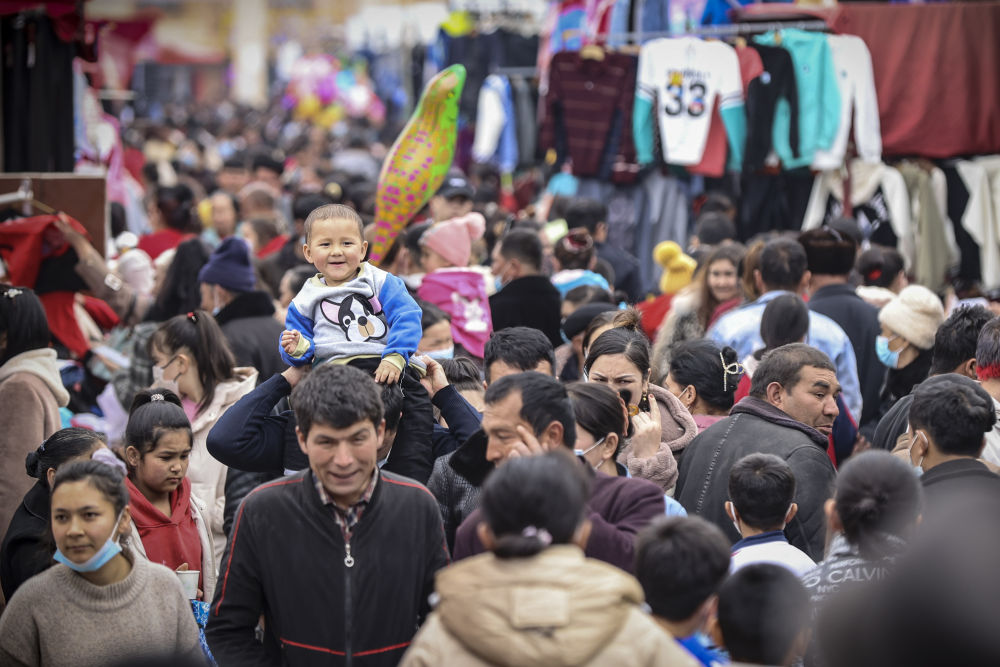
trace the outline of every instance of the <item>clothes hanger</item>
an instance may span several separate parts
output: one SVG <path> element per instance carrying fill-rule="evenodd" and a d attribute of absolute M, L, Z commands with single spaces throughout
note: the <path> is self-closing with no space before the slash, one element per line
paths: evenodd
<path fill-rule="evenodd" d="M 35 198 L 33 192 L 30 179 L 24 179 L 16 192 L 0 195 L 0 205 L 9 203 L 26 202 L 30 204 L 37 209 L 44 213 L 51 214 L 57 213 L 56 209 Z"/>

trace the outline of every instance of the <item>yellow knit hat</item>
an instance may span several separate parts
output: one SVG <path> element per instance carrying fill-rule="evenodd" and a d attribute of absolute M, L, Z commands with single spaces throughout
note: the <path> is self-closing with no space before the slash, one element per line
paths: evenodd
<path fill-rule="evenodd" d="M 693 258 L 683 253 L 681 248 L 675 241 L 663 241 L 654 248 L 653 256 L 655 260 L 664 269 L 659 284 L 662 294 L 674 294 L 691 282 L 697 263 Z"/>

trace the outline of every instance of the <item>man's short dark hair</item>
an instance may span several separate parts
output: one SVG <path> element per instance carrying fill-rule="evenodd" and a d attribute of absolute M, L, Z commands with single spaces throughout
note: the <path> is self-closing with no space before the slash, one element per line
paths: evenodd
<path fill-rule="evenodd" d="M 789 391 L 799 382 L 802 368 L 808 366 L 830 371 L 836 373 L 836 368 L 826 354 L 815 348 L 802 343 L 791 343 L 777 348 L 765 354 L 752 377 L 749 395 L 765 401 L 768 386 L 775 381 Z"/>
<path fill-rule="evenodd" d="M 717 245 L 727 240 L 735 240 L 737 235 L 736 225 L 731 218 L 722 212 L 714 211 L 710 212 L 703 212 L 697 219 L 695 225 L 695 234 L 701 244 L 711 246 Z"/>
<path fill-rule="evenodd" d="M 983 447 L 983 435 L 994 428 L 996 413 L 991 396 L 979 383 L 963 375 L 949 373 L 931 377 L 915 387 L 912 394 L 913 398 L 909 411 L 909 421 L 913 428 L 926 430 L 939 450 L 948 455 L 978 457 Z"/>
<path fill-rule="evenodd" d="M 538 329 L 527 327 L 509 327 L 493 333 L 486 343 L 484 351 L 484 372 L 487 383 L 491 382 L 491 367 L 494 362 L 501 361 L 507 365 L 522 371 L 534 370 L 543 361 L 548 361 L 551 367 L 555 368 L 554 348 L 548 338 Z"/>
<path fill-rule="evenodd" d="M 772 454 L 757 453 L 746 456 L 736 462 L 730 470 L 728 482 L 729 497 L 743 523 L 756 530 L 764 531 L 781 530 L 790 505 L 794 499 L 795 489 L 795 478 L 791 467 L 781 458 Z"/>
<path fill-rule="evenodd" d="M 309 215 L 313 211 L 325 205 L 333 204 L 334 203 L 329 196 L 318 192 L 309 192 L 298 195 L 294 199 L 292 205 L 293 219 L 304 221 Z"/>
<path fill-rule="evenodd" d="M 847 276 L 853 270 L 857 249 L 854 239 L 830 227 L 822 227 L 803 232 L 798 239 L 806 253 L 808 269 L 814 274 L 840 276 Z"/>
<path fill-rule="evenodd" d="M 1000 318 L 992 318 L 982 328 L 978 337 L 975 357 L 980 380 L 995 379 L 1000 376 Z"/>
<path fill-rule="evenodd" d="M 516 259 L 532 269 L 537 270 L 541 267 L 543 256 L 543 250 L 541 242 L 536 233 L 531 231 L 515 229 L 504 236 L 501 240 L 500 254 L 507 259 Z"/>
<path fill-rule="evenodd" d="M 566 212 L 565 217 L 567 224 L 570 229 L 581 227 L 586 228 L 590 234 L 594 235 L 600 223 L 606 223 L 608 215 L 608 208 L 603 202 L 588 198 L 578 197 L 571 200 Z"/>
<path fill-rule="evenodd" d="M 534 434 L 538 436 L 554 421 L 562 424 L 564 445 L 572 449 L 576 441 L 575 414 L 572 403 L 563 384 L 551 376 L 533 370 L 506 376 L 489 385 L 486 391 L 484 400 L 487 405 L 502 401 L 514 392 L 519 392 L 522 400 L 520 416 L 532 426 Z"/>
<path fill-rule="evenodd" d="M 718 527 L 698 517 L 658 517 L 639 533 L 636 539 L 635 575 L 644 589 L 646 600 L 654 615 L 672 622 L 681 622 L 690 619 L 704 602 L 716 593 L 728 573 L 730 565 L 730 542 Z"/>
<path fill-rule="evenodd" d="M 733 662 L 767 665 L 785 664 L 797 638 L 810 624 L 812 618 L 809 594 L 797 577 L 784 567 L 767 563 L 759 563 L 740 568 L 719 588 L 718 620 L 724 644 Z"/>
<path fill-rule="evenodd" d="M 953 372 L 968 361 L 977 357 L 977 346 L 980 335 L 985 326 L 995 316 L 986 307 L 976 306 L 959 308 L 946 319 L 935 333 L 932 364 L 930 370 L 930 375 L 935 375 Z"/>
<path fill-rule="evenodd" d="M 440 363 L 450 384 L 458 391 L 483 391 L 483 385 L 480 371 L 472 360 L 466 357 L 453 357 L 455 358 L 441 360 Z"/>
<path fill-rule="evenodd" d="M 387 430 L 394 431 L 398 428 L 402 415 L 404 399 L 402 388 L 400 383 L 391 384 L 387 383 L 378 385 L 383 405 L 384 415 Z"/>
<path fill-rule="evenodd" d="M 704 201 L 698 210 L 699 216 L 708 213 L 724 213 L 727 217 L 735 214 L 736 207 L 731 197 L 723 192 L 715 191 L 711 191 L 706 193 Z"/>
<path fill-rule="evenodd" d="M 758 269 L 761 273 L 761 278 L 767 290 L 777 290 L 798 291 L 803 277 L 807 268 L 807 260 L 806 253 L 801 244 L 794 240 L 786 238 L 777 238 L 765 244 L 758 261 Z"/>
<path fill-rule="evenodd" d="M 352 366 L 327 364 L 314 368 L 292 391 L 291 402 L 300 431 L 306 438 L 313 424 L 321 424 L 337 429 L 347 428 L 361 421 L 368 420 L 377 427 L 383 421 L 384 411 L 380 389 L 370 375 Z"/>

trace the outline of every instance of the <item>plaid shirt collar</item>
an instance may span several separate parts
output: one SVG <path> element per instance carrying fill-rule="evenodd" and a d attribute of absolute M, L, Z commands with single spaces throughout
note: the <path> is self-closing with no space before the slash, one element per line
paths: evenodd
<path fill-rule="evenodd" d="M 313 474 L 314 484 L 322 504 L 333 508 L 334 516 L 347 538 L 359 522 L 364 509 L 369 505 L 378 481 L 379 471 L 377 466 L 373 472 L 371 480 L 361 498 L 354 504 L 345 510 L 338 506 L 325 490 L 318 476 Z"/>

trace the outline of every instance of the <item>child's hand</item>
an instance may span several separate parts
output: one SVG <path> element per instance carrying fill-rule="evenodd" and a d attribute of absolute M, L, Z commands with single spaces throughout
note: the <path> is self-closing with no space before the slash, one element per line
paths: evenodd
<path fill-rule="evenodd" d="M 285 330 L 281 336 L 281 345 L 285 352 L 290 356 L 294 356 L 295 351 L 298 346 L 299 340 L 301 335 L 299 331 L 295 330 Z"/>
<path fill-rule="evenodd" d="M 394 384 L 400 379 L 401 372 L 394 364 L 386 360 L 382 360 L 375 372 L 375 379 L 377 383 Z"/>

